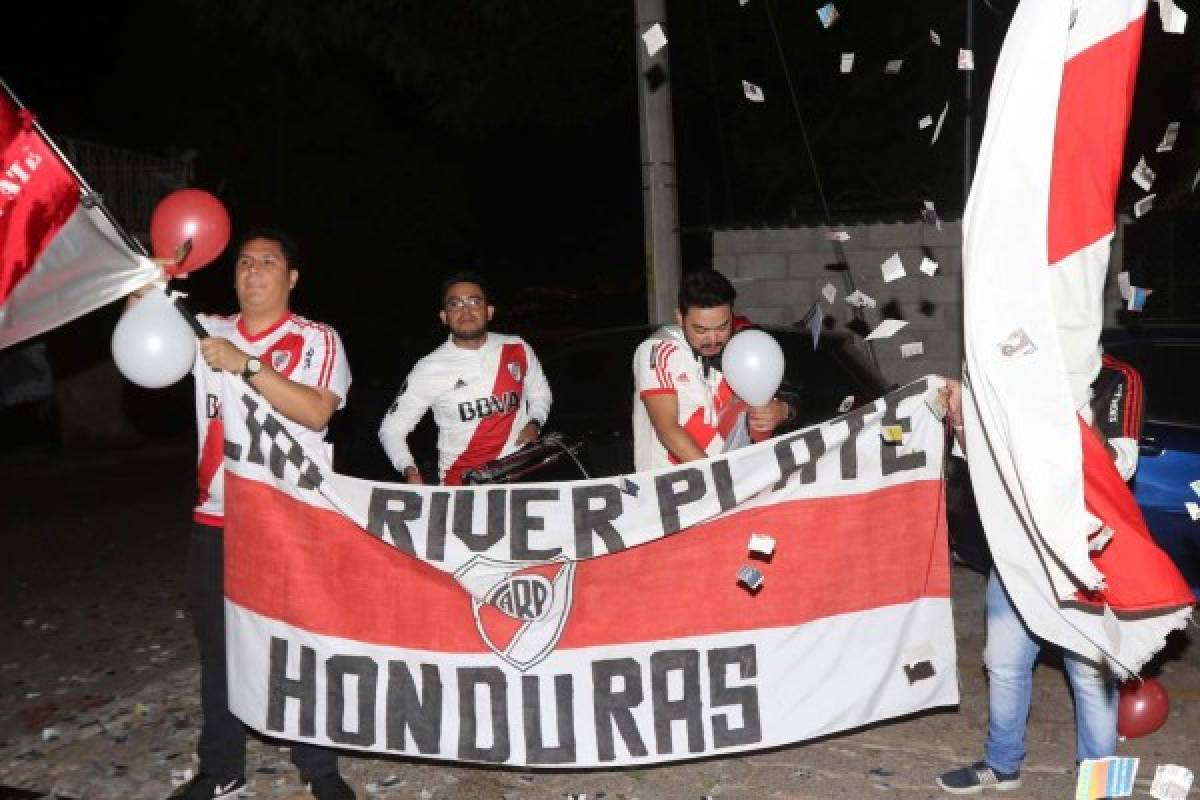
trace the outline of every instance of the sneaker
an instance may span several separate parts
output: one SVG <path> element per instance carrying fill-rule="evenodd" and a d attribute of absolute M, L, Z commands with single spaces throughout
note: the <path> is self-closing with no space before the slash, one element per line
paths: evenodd
<path fill-rule="evenodd" d="M 936 781 L 939 787 L 947 792 L 955 794 L 975 794 L 987 789 L 1005 791 L 1017 789 L 1021 784 L 1019 772 L 1003 773 L 996 771 L 984 762 L 980 761 L 971 765 L 942 774 Z"/>
<path fill-rule="evenodd" d="M 201 774 L 179 787 L 169 795 L 168 800 L 216 800 L 220 798 L 231 798 L 240 797 L 247 784 L 244 778 L 238 777 L 223 781 L 219 781 L 207 775 Z"/>
<path fill-rule="evenodd" d="M 353 790 L 345 781 L 338 772 L 331 772 L 312 781 L 308 786 L 310 793 L 318 800 L 356 800 L 356 796 Z"/>

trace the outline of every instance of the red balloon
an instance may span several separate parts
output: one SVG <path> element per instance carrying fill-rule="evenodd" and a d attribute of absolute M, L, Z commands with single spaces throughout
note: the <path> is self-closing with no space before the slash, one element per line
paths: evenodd
<path fill-rule="evenodd" d="M 166 271 L 174 278 L 211 264 L 227 246 L 230 236 L 230 218 L 223 204 L 212 194 L 203 190 L 188 188 L 173 192 L 162 199 L 153 212 L 150 225 L 150 234 L 152 250 L 156 258 L 173 259 L 177 257 L 180 247 L 190 239 L 192 246 L 180 263 L 167 266 Z"/>
<path fill-rule="evenodd" d="M 1156 678 L 1135 678 L 1120 685 L 1117 727 L 1120 735 L 1126 738 L 1136 738 L 1148 735 L 1156 731 L 1164 725 L 1167 719 L 1169 710 L 1169 700 L 1166 690 Z"/>

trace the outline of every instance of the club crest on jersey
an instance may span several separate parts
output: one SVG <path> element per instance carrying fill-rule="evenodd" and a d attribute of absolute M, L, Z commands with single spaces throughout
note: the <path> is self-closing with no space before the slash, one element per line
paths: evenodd
<path fill-rule="evenodd" d="M 285 372 L 288 365 L 291 360 L 292 355 L 290 351 L 273 351 L 270 358 L 272 368 L 277 372 Z"/>
<path fill-rule="evenodd" d="M 475 624 L 482 641 L 498 656 L 518 670 L 526 671 L 541 662 L 552 652 L 561 637 L 571 605 L 576 563 L 561 557 L 548 563 L 533 565 L 478 556 L 459 569 L 454 576 L 471 595 Z"/>
<path fill-rule="evenodd" d="M 510 361 L 507 365 L 508 372 L 509 372 L 513 379 L 519 382 L 522 380 L 522 372 L 520 364 L 514 361 Z"/>

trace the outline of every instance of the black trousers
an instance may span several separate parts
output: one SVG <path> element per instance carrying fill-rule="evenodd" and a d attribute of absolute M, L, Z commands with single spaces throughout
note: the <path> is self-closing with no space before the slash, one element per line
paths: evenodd
<path fill-rule="evenodd" d="M 230 712 L 227 685 L 223 571 L 223 529 L 193 522 L 189 538 L 187 570 L 187 592 L 201 659 L 201 696 L 204 721 L 197 750 L 200 761 L 200 772 L 222 781 L 244 776 L 245 766 L 246 729 L 243 723 Z M 290 743 L 291 758 L 305 783 L 338 770 L 335 750 L 299 743 Z"/>

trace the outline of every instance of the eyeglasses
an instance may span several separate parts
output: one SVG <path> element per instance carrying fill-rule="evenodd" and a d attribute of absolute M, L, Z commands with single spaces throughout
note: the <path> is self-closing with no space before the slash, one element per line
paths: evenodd
<path fill-rule="evenodd" d="M 458 310 L 464 308 L 478 308 L 483 306 L 486 302 L 484 297 L 476 295 L 465 297 L 458 297 L 456 296 L 447 298 L 445 302 L 445 308 L 452 310 Z"/>

